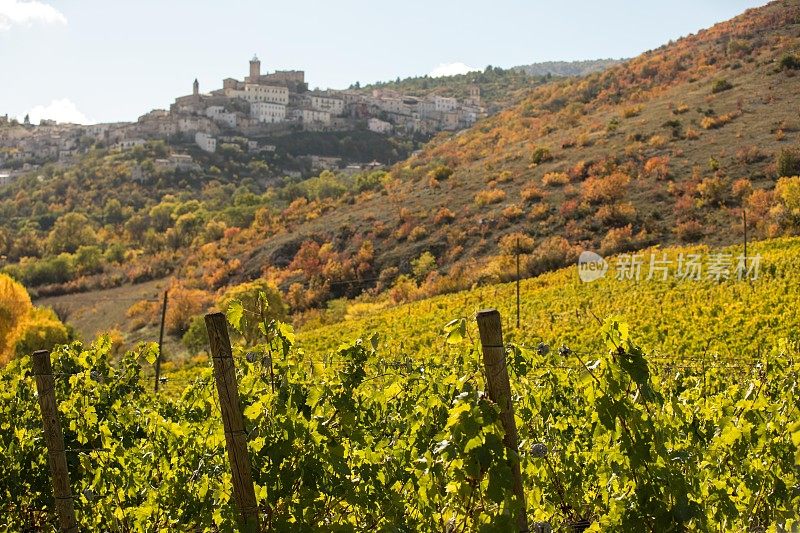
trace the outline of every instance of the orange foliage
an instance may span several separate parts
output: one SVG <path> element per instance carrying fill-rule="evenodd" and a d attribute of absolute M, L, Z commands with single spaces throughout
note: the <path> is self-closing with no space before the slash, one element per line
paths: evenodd
<path fill-rule="evenodd" d="M 610 254 L 634 250 L 640 246 L 646 238 L 645 232 L 642 232 L 634 236 L 631 224 L 623 227 L 610 229 L 602 239 L 600 245 L 600 250 L 602 254 Z"/>
<path fill-rule="evenodd" d="M 703 228 L 701 224 L 695 220 L 690 220 L 676 224 L 674 231 L 675 235 L 683 242 L 694 242 L 700 239 L 703 235 Z"/>
<path fill-rule="evenodd" d="M 667 156 L 655 156 L 648 159 L 645 163 L 643 168 L 645 175 L 660 180 L 666 179 L 669 174 L 669 166 L 670 158 Z"/>
<path fill-rule="evenodd" d="M 448 208 L 443 206 L 437 212 L 434 216 L 433 220 L 435 224 L 447 223 L 451 222 L 455 220 L 456 216 L 454 212 Z"/>
<path fill-rule="evenodd" d="M 139 329 L 149 324 L 154 325 L 158 323 L 159 312 L 160 304 L 156 301 L 144 300 L 140 300 L 131 305 L 126 311 L 126 316 L 129 320 L 130 327 L 134 330 Z"/>
<path fill-rule="evenodd" d="M 558 186 L 567 184 L 569 181 L 569 177 L 566 173 L 560 172 L 551 172 L 545 174 L 542 178 L 542 183 L 547 186 Z"/>
<path fill-rule="evenodd" d="M 621 204 L 616 204 L 604 205 L 599 208 L 595 215 L 596 220 L 602 224 L 608 226 L 621 226 L 633 222 L 636 217 L 636 210 L 632 203 L 623 203 Z"/>
<path fill-rule="evenodd" d="M 205 291 L 198 289 L 193 289 L 187 288 L 180 284 L 175 284 L 169 290 L 169 299 L 165 322 L 165 328 L 170 334 L 181 335 L 188 329 L 191 319 L 195 316 L 207 311 L 213 301 L 213 297 Z"/>
<path fill-rule="evenodd" d="M 485 189 L 477 193 L 474 198 L 475 203 L 479 206 L 483 206 L 501 202 L 506 198 L 506 193 L 500 189 Z"/>
<path fill-rule="evenodd" d="M 616 172 L 608 176 L 604 177 L 591 176 L 581 184 L 582 194 L 583 199 L 591 203 L 613 202 L 625 196 L 630 180 L 629 176 L 620 172 Z"/>
<path fill-rule="evenodd" d="M 516 204 L 512 204 L 502 210 L 501 214 L 505 218 L 512 221 L 522 217 L 523 211 L 521 207 Z"/>

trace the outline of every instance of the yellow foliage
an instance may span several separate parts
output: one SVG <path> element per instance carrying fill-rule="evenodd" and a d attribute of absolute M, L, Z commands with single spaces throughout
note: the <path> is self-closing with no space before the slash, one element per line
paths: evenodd
<path fill-rule="evenodd" d="M 522 189 L 520 193 L 521 198 L 526 202 L 531 202 L 542 199 L 544 195 L 542 191 L 537 188 L 535 184 L 530 184 Z"/>
<path fill-rule="evenodd" d="M 501 213 L 503 217 L 509 220 L 515 220 L 521 217 L 524 213 L 521 207 L 517 204 L 513 204 L 503 209 Z"/>
<path fill-rule="evenodd" d="M 0 365 L 8 362 L 14 354 L 30 353 L 36 350 L 45 349 L 51 349 L 54 345 L 69 342 L 69 332 L 51 309 L 39 308 L 34 307 L 27 292 L 23 286 L 4 274 L 0 274 Z"/>
<path fill-rule="evenodd" d="M 33 308 L 31 301 L 24 287 L 4 274 L 0 274 L 0 364 L 8 361 L 14 350 L 15 345 L 28 319 Z"/>
<path fill-rule="evenodd" d="M 520 232 L 515 232 L 513 233 L 507 234 L 500 238 L 499 242 L 499 246 L 503 253 L 509 255 L 514 255 L 518 252 L 524 254 L 531 253 L 534 249 L 535 241 L 530 235 Z"/>
<path fill-rule="evenodd" d="M 775 192 L 781 199 L 787 208 L 794 213 L 800 214 L 800 176 L 795 176 L 791 177 L 784 177 L 779 179 L 775 188 Z"/>
<path fill-rule="evenodd" d="M 547 186 L 558 186 L 567 184 L 569 181 L 569 177 L 566 173 L 560 172 L 551 172 L 544 175 L 542 179 L 542 183 Z"/>
<path fill-rule="evenodd" d="M 15 351 L 17 355 L 29 354 L 39 350 L 50 350 L 54 345 L 69 343 L 69 333 L 67 329 L 58 318 L 51 308 L 32 308 L 28 319 L 25 323 L 15 344 Z"/>
<path fill-rule="evenodd" d="M 188 329 L 191 318 L 199 314 L 203 311 L 210 305 L 212 298 L 207 292 L 199 289 L 191 289 L 179 284 L 175 284 L 169 289 L 169 293 L 167 311 L 165 319 L 165 327 L 168 333 L 182 335 Z"/>
<path fill-rule="evenodd" d="M 630 106 L 623 109 L 622 114 L 622 118 L 630 118 L 638 116 L 641 112 L 643 108 L 640 104 L 635 106 Z"/>
<path fill-rule="evenodd" d="M 491 204 L 500 202 L 504 200 L 507 194 L 501 189 L 486 189 L 476 193 L 474 199 L 477 206 L 482 207 Z"/>
<path fill-rule="evenodd" d="M 741 114 L 740 112 L 733 112 L 717 116 L 708 116 L 703 118 L 700 123 L 701 127 L 706 130 L 719 128 L 727 124 Z"/>
<path fill-rule="evenodd" d="M 134 330 L 139 329 L 149 324 L 158 324 L 160 305 L 158 301 L 140 300 L 131 305 L 126 312 L 126 316 L 130 321 L 130 327 Z"/>

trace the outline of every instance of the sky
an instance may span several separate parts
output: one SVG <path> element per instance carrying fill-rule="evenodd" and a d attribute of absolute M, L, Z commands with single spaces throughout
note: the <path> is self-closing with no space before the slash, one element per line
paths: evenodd
<path fill-rule="evenodd" d="M 198 78 L 202 93 L 221 87 L 222 78 L 247 76 L 248 60 L 256 53 L 262 61 L 262 72 L 278 69 L 305 70 L 310 87 L 342 89 L 357 81 L 362 84 L 424 74 L 437 75 L 459 73 L 492 65 L 506 67 L 543 61 L 631 57 L 768 2 L 749 0 L 495 0 L 488 2 L 477 0 L 304 0 L 229 0 L 225 2 L 201 0 L 0 0 L 0 114 L 21 118 L 28 113 L 35 124 L 42 118 L 83 123 L 130 121 L 154 108 L 167 108 L 175 97 L 191 93 L 192 80 Z"/>

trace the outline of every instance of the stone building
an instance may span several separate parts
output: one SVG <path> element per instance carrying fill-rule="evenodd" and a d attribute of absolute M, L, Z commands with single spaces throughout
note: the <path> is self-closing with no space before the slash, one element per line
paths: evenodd
<path fill-rule="evenodd" d="M 368 118 L 368 129 L 371 131 L 382 134 L 386 134 L 391 133 L 393 129 L 393 125 L 391 123 L 375 118 Z"/>
<path fill-rule="evenodd" d="M 197 132 L 195 135 L 195 143 L 203 150 L 210 153 L 214 153 L 216 150 L 216 139 L 210 135 L 206 133 L 202 132 Z"/>

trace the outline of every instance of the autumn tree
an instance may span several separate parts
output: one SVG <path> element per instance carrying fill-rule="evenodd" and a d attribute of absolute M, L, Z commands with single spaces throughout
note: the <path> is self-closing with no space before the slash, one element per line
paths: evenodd
<path fill-rule="evenodd" d="M 424 281 L 429 274 L 437 269 L 437 264 L 436 257 L 428 251 L 425 251 L 417 258 L 411 261 L 412 269 L 415 278 L 419 281 Z"/>
<path fill-rule="evenodd" d="M 169 333 L 182 336 L 187 330 L 193 317 L 199 314 L 209 306 L 211 298 L 205 291 L 197 289 L 191 289 L 178 284 L 169 289 L 169 302 L 165 319 L 165 327 Z"/>
<path fill-rule="evenodd" d="M 0 363 L 7 362 L 13 352 L 17 340 L 32 310 L 31 300 L 23 286 L 4 274 L 0 274 Z"/>
<path fill-rule="evenodd" d="M 59 319 L 53 310 L 49 308 L 33 308 L 25 325 L 22 329 L 15 345 L 15 351 L 16 355 L 30 354 L 38 350 L 51 350 L 55 345 L 68 343 L 71 339 L 71 335 L 69 331 Z"/>
<path fill-rule="evenodd" d="M 783 225 L 794 232 L 800 228 L 800 176 L 779 178 L 775 188 L 775 194 L 780 201 L 780 205 L 775 214 L 781 216 Z"/>
<path fill-rule="evenodd" d="M 152 224 L 152 227 L 158 231 L 165 231 L 172 225 L 173 221 L 172 216 L 173 216 L 174 204 L 168 203 L 161 203 L 151 208 L 148 214 Z"/>
<path fill-rule="evenodd" d="M 23 286 L 4 274 L 0 274 L 0 364 L 4 364 L 15 354 L 31 353 L 36 350 L 45 349 L 51 349 L 54 345 L 68 342 L 71 336 L 68 330 L 60 321 L 51 309 L 37 308 L 32 305 L 29 295 Z"/>
<path fill-rule="evenodd" d="M 234 300 L 241 302 L 244 312 L 248 315 L 247 320 L 242 322 L 241 332 L 248 346 L 258 341 L 259 333 L 259 321 L 286 320 L 287 310 L 279 289 L 273 284 L 262 278 L 254 281 L 241 284 L 233 287 L 226 291 L 218 303 L 219 307 L 225 311 Z M 259 299 L 263 293 L 264 300 Z"/>
<path fill-rule="evenodd" d="M 61 216 L 56 221 L 48 236 L 47 243 L 47 247 L 50 252 L 54 254 L 63 252 L 74 253 L 80 247 L 86 245 L 93 245 L 97 243 L 97 237 L 89 219 L 81 213 L 72 212 Z"/>
<path fill-rule="evenodd" d="M 103 218 L 105 223 L 115 225 L 121 223 L 124 218 L 123 209 L 120 201 L 115 198 L 110 198 L 105 204 L 103 211 Z"/>

